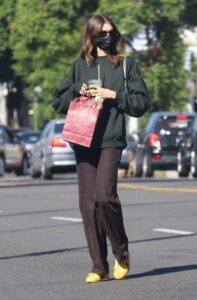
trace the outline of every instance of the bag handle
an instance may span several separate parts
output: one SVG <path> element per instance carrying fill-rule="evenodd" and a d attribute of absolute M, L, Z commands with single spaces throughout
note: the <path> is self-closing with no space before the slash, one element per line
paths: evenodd
<path fill-rule="evenodd" d="M 100 68 L 100 64 L 98 62 L 98 80 L 101 81 L 101 77 Z"/>
<path fill-rule="evenodd" d="M 124 81 L 125 92 L 128 92 L 127 84 L 126 79 L 126 74 L 127 76 L 126 72 L 127 73 L 126 58 L 125 56 L 123 59 L 123 67 Z"/>

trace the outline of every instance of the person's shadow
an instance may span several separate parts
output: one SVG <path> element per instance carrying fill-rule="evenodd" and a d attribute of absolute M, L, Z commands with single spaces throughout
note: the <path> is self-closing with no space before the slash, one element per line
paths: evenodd
<path fill-rule="evenodd" d="M 193 270 L 197 269 L 197 264 L 192 264 L 194 265 L 186 265 L 170 267 L 162 268 L 153 269 L 153 270 L 141 273 L 130 275 L 127 276 L 126 279 L 131 279 L 144 277 L 149 276 L 155 276 L 167 274 L 176 272 L 180 272 Z"/>

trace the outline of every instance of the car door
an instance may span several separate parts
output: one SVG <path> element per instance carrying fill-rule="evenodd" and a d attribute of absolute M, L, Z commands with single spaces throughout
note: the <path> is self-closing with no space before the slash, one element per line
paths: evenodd
<path fill-rule="evenodd" d="M 46 144 L 46 140 L 50 132 L 52 125 L 52 124 L 50 121 L 44 128 L 42 132 L 41 136 L 39 140 L 34 148 L 34 153 L 33 157 L 34 161 L 34 167 L 37 171 L 41 171 L 42 161 L 44 155 L 46 150 L 45 151 Z"/>
<path fill-rule="evenodd" d="M 16 139 L 13 135 L 9 130 L 5 128 L 4 131 L 4 145 L 5 161 L 6 167 L 11 168 L 16 168 L 19 166 L 20 166 L 22 160 L 23 154 L 20 142 L 16 140 Z"/>

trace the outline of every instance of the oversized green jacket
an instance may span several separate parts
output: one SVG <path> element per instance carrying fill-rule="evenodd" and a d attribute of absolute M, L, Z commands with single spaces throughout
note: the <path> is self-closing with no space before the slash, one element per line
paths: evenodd
<path fill-rule="evenodd" d="M 96 148 L 113 147 L 117 147 L 124 148 L 126 145 L 126 138 L 125 113 L 134 117 L 140 117 L 148 110 L 151 105 L 149 94 L 138 67 L 135 61 L 132 57 L 128 56 L 126 60 L 126 77 L 127 89 L 125 90 L 123 67 L 123 61 L 117 66 L 115 66 L 109 62 L 107 56 L 103 56 L 96 59 L 96 64 L 89 66 L 84 59 L 80 58 L 76 60 L 73 64 L 67 79 L 55 90 L 54 97 L 52 103 L 55 110 L 60 113 L 66 114 L 70 103 L 76 96 L 79 92 L 82 84 L 85 83 L 87 84 L 88 80 L 98 78 L 98 63 L 100 66 L 100 73 L 103 87 L 116 91 L 117 96 L 115 100 L 109 99 L 105 100 L 95 131 L 93 141 L 91 146 Z"/>

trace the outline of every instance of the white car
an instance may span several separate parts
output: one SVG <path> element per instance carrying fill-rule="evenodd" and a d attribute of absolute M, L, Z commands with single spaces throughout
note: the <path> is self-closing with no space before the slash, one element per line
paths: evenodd
<path fill-rule="evenodd" d="M 61 134 L 63 129 L 65 119 L 56 119 L 48 122 L 41 134 L 41 136 L 37 143 L 34 146 L 32 150 L 31 173 L 32 178 L 37 178 L 41 176 L 45 179 L 51 179 L 55 173 L 65 173 L 71 170 L 76 170 L 76 161 L 74 151 L 68 142 L 63 141 L 61 138 Z"/>

